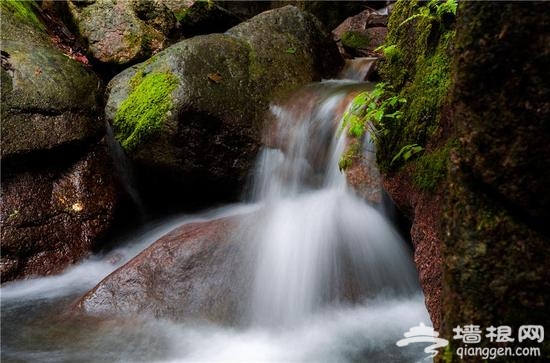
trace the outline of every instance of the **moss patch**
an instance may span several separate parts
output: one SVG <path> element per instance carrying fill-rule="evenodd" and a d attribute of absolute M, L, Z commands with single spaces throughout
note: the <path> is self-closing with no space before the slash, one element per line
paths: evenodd
<path fill-rule="evenodd" d="M 36 14 L 34 10 L 35 4 L 33 1 L 19 1 L 10 0 L 6 1 L 2 1 L 1 4 L 2 9 L 14 15 L 18 20 L 26 23 L 32 26 L 41 30 L 44 30 L 45 28 L 43 24 L 39 19 Z"/>
<path fill-rule="evenodd" d="M 345 31 L 341 37 L 342 45 L 347 48 L 354 49 L 366 48 L 370 45 L 370 40 L 368 36 L 359 32 L 353 31 Z"/>
<path fill-rule="evenodd" d="M 383 50 L 385 57 L 380 69 L 384 80 L 389 83 L 396 94 L 409 101 L 402 107 L 402 117 L 388 128 L 388 132 L 379 140 L 378 161 L 382 171 L 388 171 L 404 164 L 391 165 L 391 160 L 403 146 L 414 144 L 426 147 L 439 128 L 442 107 L 447 99 L 451 81 L 451 57 L 455 35 L 454 26 L 454 18 L 451 13 L 448 17 L 424 16 L 414 16 L 421 13 L 425 3 L 400 1 L 396 4 L 389 21 L 389 33 Z"/>
<path fill-rule="evenodd" d="M 454 142 L 449 142 L 442 148 L 426 153 L 414 161 L 413 168 L 413 174 L 412 176 L 414 185 L 420 189 L 426 191 L 435 191 L 440 183 L 447 177 L 448 171 L 448 164 L 451 150 L 456 143 Z"/>
<path fill-rule="evenodd" d="M 115 116 L 113 124 L 117 140 L 121 143 L 122 147 L 128 151 L 133 150 L 143 141 L 159 130 L 166 119 L 172 106 L 171 94 L 178 84 L 178 78 L 174 75 L 170 73 L 165 73 L 153 72 L 145 75 L 139 70 L 131 81 L 132 91 L 126 99 L 121 104 Z"/>
<path fill-rule="evenodd" d="M 353 166 L 356 162 L 356 161 L 360 159 L 362 150 L 361 149 L 361 144 L 357 138 L 353 138 L 350 144 L 346 149 L 346 150 L 342 155 L 338 163 L 340 171 L 344 171 L 349 168 Z"/>

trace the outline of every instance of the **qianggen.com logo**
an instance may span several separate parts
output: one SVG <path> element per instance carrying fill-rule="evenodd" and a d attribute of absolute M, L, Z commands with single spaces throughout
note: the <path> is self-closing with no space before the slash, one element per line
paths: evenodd
<path fill-rule="evenodd" d="M 480 325 L 473 325 L 458 326 L 452 330 L 456 333 L 453 337 L 454 340 L 461 340 L 464 345 L 456 349 L 456 353 L 462 360 L 466 357 L 480 357 L 486 360 L 505 356 L 512 357 L 519 357 L 540 356 L 541 352 L 539 347 L 478 347 L 474 345 L 480 343 L 483 337 L 493 343 L 512 343 L 516 341 L 520 343 L 527 342 L 539 344 L 544 340 L 544 327 L 540 325 L 523 325 L 518 330 L 516 336 L 510 326 L 500 326 L 496 327 L 492 326 L 486 328 L 482 331 Z M 424 348 L 424 352 L 430 355 L 424 359 L 430 359 L 436 356 L 440 352 L 436 349 L 447 347 L 449 345 L 449 341 L 445 339 L 439 338 L 439 333 L 432 328 L 420 323 L 419 327 L 412 327 L 409 332 L 404 334 L 405 339 L 400 340 L 395 344 L 400 347 L 406 346 L 412 343 L 431 343 Z"/>

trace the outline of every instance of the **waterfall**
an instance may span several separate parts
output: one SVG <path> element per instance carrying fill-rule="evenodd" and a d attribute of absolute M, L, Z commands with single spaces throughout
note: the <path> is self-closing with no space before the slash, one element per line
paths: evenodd
<path fill-rule="evenodd" d="M 112 159 L 115 173 L 124 191 L 132 201 L 141 221 L 145 221 L 147 218 L 145 207 L 137 189 L 133 170 L 131 163 L 119 142 L 115 139 L 113 130 L 109 122 L 105 122 L 106 132 L 106 137 L 109 153 Z"/>
<path fill-rule="evenodd" d="M 361 200 L 347 187 L 345 175 L 338 169 L 338 162 L 345 149 L 347 134 L 342 128 L 342 115 L 350 104 L 352 95 L 362 88 L 369 89 L 370 84 L 345 82 L 329 82 L 312 87 L 314 101 L 305 108 L 299 104 L 304 100 L 297 99 L 298 107 L 293 104 L 271 106 L 274 118 L 276 134 L 267 136 L 273 146 L 261 150 L 253 184 L 253 199 L 265 203 L 264 212 L 255 226 L 256 233 L 253 239 L 257 244 L 251 308 L 251 321 L 261 325 L 289 325 L 298 323 L 326 306 L 360 301 L 368 297 L 384 296 L 388 297 L 407 296 L 418 290 L 415 270 L 406 246 L 394 229 L 377 209 Z"/>

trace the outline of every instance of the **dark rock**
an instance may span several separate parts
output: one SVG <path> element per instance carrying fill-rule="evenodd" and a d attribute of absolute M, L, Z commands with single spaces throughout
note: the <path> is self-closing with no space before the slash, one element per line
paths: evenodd
<path fill-rule="evenodd" d="M 97 246 L 100 237 L 107 231 L 113 216 L 117 198 L 117 191 L 111 171 L 111 161 L 104 144 L 99 144 L 76 159 L 62 155 L 57 155 L 46 160 L 35 157 L 21 166 L 3 166 L 1 187 L 2 203 L 0 210 L 1 236 L 2 245 L 1 274 L 3 281 L 35 275 L 46 275 L 61 272 L 67 265 L 77 262 Z M 29 167 L 30 162 L 38 164 Z"/>
<path fill-rule="evenodd" d="M 216 1 L 216 5 L 217 4 L 227 10 L 244 20 L 249 19 L 265 11 L 272 9 L 274 7 L 271 1 L 247 1 L 231 0 L 229 1 Z"/>
<path fill-rule="evenodd" d="M 221 33 L 238 24 L 243 20 L 241 18 L 213 2 L 201 1 L 195 1 L 190 7 L 175 13 L 179 23 L 181 34 L 185 37 L 191 37 L 202 34 Z"/>
<path fill-rule="evenodd" d="M 237 319 L 240 314 L 238 306 L 247 305 L 242 303 L 244 287 L 249 286 L 253 277 L 243 272 L 241 259 L 243 244 L 235 230 L 243 221 L 243 217 L 228 217 L 223 219 L 188 224 L 178 228 L 163 237 L 126 264 L 107 277 L 80 299 L 76 306 L 77 311 L 100 315 L 124 315 L 164 317 L 179 320 L 193 318 L 204 318 L 209 320 L 230 322 Z"/>
<path fill-rule="evenodd" d="M 442 334 L 453 336 L 452 328 L 467 321 L 484 326 L 510 325 L 515 336 L 523 324 L 544 325 L 550 320 L 550 290 L 549 255 L 550 183 L 550 127 L 550 88 L 549 83 L 550 40 L 547 29 L 549 21 L 546 3 L 511 3 L 503 4 L 472 2 L 461 2 L 458 9 L 453 110 L 450 124 L 454 125 L 460 142 L 454 153 L 443 224 L 446 237 L 443 244 L 444 274 Z M 544 362 L 550 354 L 550 345 L 546 340 L 535 346 L 540 347 L 540 356 L 528 358 L 533 362 Z M 481 344 L 484 349 L 494 346 L 484 339 Z M 509 347 L 525 347 L 516 339 Z M 510 362 L 523 361 L 511 358 Z"/>
<path fill-rule="evenodd" d="M 98 0 L 86 4 L 76 1 L 69 2 L 69 8 L 72 15 L 73 21 L 81 36 L 87 40 L 89 51 L 94 58 L 101 62 L 122 65 L 141 60 L 161 50 L 170 44 L 170 33 L 175 30 L 176 19 L 173 13 L 160 0 L 132 0 L 127 1 L 105 0 Z"/>
<path fill-rule="evenodd" d="M 399 95 L 407 99 L 400 122 L 388 129 L 388 135 L 380 140 L 379 160 L 384 169 L 385 185 L 396 204 L 412 219 L 411 238 L 415 248 L 415 258 L 430 315 L 441 337 L 450 340 L 449 352 L 454 352 L 462 343 L 454 337 L 453 327 L 471 324 L 479 325 L 483 330 L 491 326 L 509 325 L 517 339 L 507 344 L 512 350 L 521 345 L 516 337 L 522 324 L 543 325 L 550 320 L 548 305 L 550 287 L 548 242 L 549 196 L 546 186 L 550 183 L 550 157 L 548 121 L 550 109 L 547 65 L 550 55 L 547 27 L 548 15 L 541 3 L 513 3 L 459 2 L 456 24 L 450 15 L 432 18 L 419 17 L 402 25 L 405 20 L 418 13 L 418 3 L 397 2 L 389 22 L 389 42 L 394 46 L 380 70 Z M 414 143 L 426 146 L 423 155 L 398 165 L 391 165 L 392 156 L 404 145 Z M 530 361 L 543 362 L 550 353 L 549 343 L 541 342 L 541 357 L 529 357 Z M 476 345 L 482 349 L 492 349 L 496 346 L 487 338 Z M 459 362 L 458 355 L 439 355 L 440 361 Z M 481 357 L 469 357 L 470 362 L 482 361 Z M 511 363 L 525 360 L 508 358 Z"/>
<path fill-rule="evenodd" d="M 136 165 L 136 170 L 146 196 L 160 203 L 193 197 L 202 198 L 225 196 L 235 197 L 246 178 L 260 144 L 265 112 L 269 102 L 304 84 L 327 77 L 337 71 L 341 63 L 337 49 L 312 16 L 293 7 L 286 7 L 264 13 L 222 34 L 199 36 L 177 43 L 144 63 L 128 69 L 115 77 L 109 85 L 109 97 L 106 109 L 107 118 L 113 123 L 115 135 Z"/>
<path fill-rule="evenodd" d="M 1 148 L 2 176 L 1 187 L 2 201 L 0 213 L 2 259 L 1 264 L 2 281 L 28 276 L 55 273 L 89 253 L 109 226 L 117 198 L 115 183 L 110 172 L 110 161 L 104 144 L 100 141 L 105 132 L 104 122 L 99 116 L 101 105 L 98 98 L 102 91 L 98 78 L 81 64 L 62 53 L 53 44 L 32 2 L 3 2 L 0 7 L 2 14 L 1 30 L 2 36 L 2 81 L 1 110 L 2 132 Z"/>
<path fill-rule="evenodd" d="M 363 1 L 282 1 L 278 2 L 276 1 L 273 3 L 293 4 L 301 9 L 310 13 L 316 16 L 326 28 L 327 30 L 334 29 L 339 24 L 347 18 L 362 11 L 367 4 Z"/>
<path fill-rule="evenodd" d="M 100 108 L 98 102 L 101 92 L 100 83 L 96 76 L 87 70 L 79 63 L 62 54 L 52 43 L 43 25 L 27 3 L 28 8 L 22 5 L 29 13 L 17 15 L 16 10 L 3 3 L 2 14 L 15 14 L 11 16 L 4 16 L 2 23 L 2 92 L 1 96 L 2 106 L 1 112 L 2 126 L 1 155 L 2 159 L 43 149 L 51 149 L 61 145 L 75 143 L 80 140 L 93 139 L 99 140 L 104 125 L 97 118 Z"/>

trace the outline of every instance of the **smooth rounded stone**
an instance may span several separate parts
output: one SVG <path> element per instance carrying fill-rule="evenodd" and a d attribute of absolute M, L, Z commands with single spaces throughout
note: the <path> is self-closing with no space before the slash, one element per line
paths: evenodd
<path fill-rule="evenodd" d="M 212 34 L 184 40 L 157 54 L 147 61 L 127 69 L 115 77 L 108 86 L 109 96 L 105 111 L 107 118 L 113 125 L 115 135 L 135 164 L 142 191 L 147 199 L 158 202 L 179 200 L 187 198 L 234 197 L 240 192 L 260 146 L 265 114 L 270 101 L 287 94 L 302 85 L 330 76 L 339 70 L 342 60 L 334 44 L 313 16 L 290 6 L 263 13 L 231 29 L 225 34 Z"/>
<path fill-rule="evenodd" d="M 80 299 L 75 306 L 76 311 L 94 315 L 156 317 L 176 319 L 206 319 L 219 322 L 236 322 L 238 317 L 242 315 L 243 293 L 252 282 L 253 276 L 244 272 L 243 253 L 246 247 L 237 227 L 250 222 L 249 215 L 223 218 L 205 222 L 190 223 L 177 228 L 154 243 L 126 264 L 107 277 Z"/>

